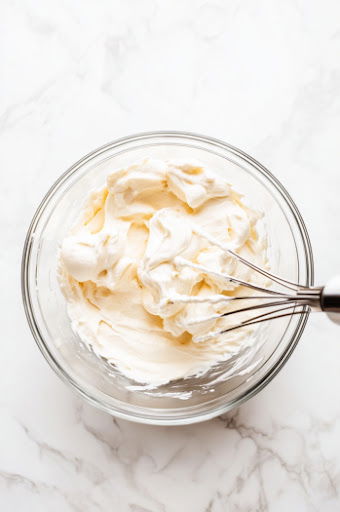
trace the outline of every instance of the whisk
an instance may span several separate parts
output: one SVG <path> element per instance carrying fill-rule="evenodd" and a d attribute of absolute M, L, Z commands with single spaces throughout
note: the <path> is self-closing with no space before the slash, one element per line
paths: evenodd
<path fill-rule="evenodd" d="M 254 305 L 243 307 L 221 314 L 217 314 L 191 321 L 190 325 L 206 322 L 211 320 L 233 316 L 252 311 L 259 312 L 249 318 L 237 321 L 233 324 L 222 330 L 211 332 L 202 336 L 196 337 L 196 341 L 200 342 L 240 328 L 280 318 L 296 315 L 305 315 L 313 311 L 322 311 L 327 313 L 332 320 L 340 324 L 340 275 L 333 278 L 324 286 L 319 287 L 302 285 L 276 275 L 262 268 L 241 256 L 220 242 L 198 227 L 194 226 L 193 230 L 200 236 L 206 239 L 210 244 L 215 245 L 244 265 L 250 268 L 276 284 L 277 289 L 264 287 L 238 278 L 232 275 L 226 275 L 204 266 L 192 262 L 180 256 L 175 258 L 175 264 L 179 267 L 187 266 L 200 271 L 204 274 L 255 290 L 256 294 L 240 296 L 228 296 L 221 294 L 211 295 L 210 298 L 180 295 L 171 298 L 170 303 L 202 303 L 208 301 L 212 303 L 241 301 L 257 301 Z"/>

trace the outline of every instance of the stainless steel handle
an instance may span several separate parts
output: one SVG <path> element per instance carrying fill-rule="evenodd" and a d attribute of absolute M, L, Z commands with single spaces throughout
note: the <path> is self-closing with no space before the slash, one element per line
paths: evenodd
<path fill-rule="evenodd" d="M 320 302 L 321 308 L 324 312 L 328 313 L 331 320 L 336 322 L 340 324 L 340 275 L 331 279 L 323 288 L 321 292 Z"/>

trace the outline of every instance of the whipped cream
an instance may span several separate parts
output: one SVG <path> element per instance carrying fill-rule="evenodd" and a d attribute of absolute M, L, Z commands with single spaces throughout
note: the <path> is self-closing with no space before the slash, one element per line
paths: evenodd
<path fill-rule="evenodd" d="M 73 330 L 100 356 L 112 363 L 124 374 L 135 381 L 157 386 L 173 380 L 199 374 L 233 355 L 248 343 L 252 332 L 250 327 L 211 337 L 208 333 L 222 330 L 236 322 L 232 317 L 218 318 L 220 314 L 237 308 L 229 298 L 244 294 L 244 287 L 223 277 L 229 275 L 260 285 L 263 278 L 224 250 L 228 248 L 262 266 L 266 266 L 266 238 L 259 235 L 258 224 L 261 215 L 244 204 L 240 195 L 224 179 L 198 163 L 147 159 L 127 168 L 113 171 L 101 189 L 89 193 L 80 212 L 79 217 L 62 243 L 59 259 L 59 280 L 66 299 Z M 247 295 L 255 293 L 247 288 Z"/>

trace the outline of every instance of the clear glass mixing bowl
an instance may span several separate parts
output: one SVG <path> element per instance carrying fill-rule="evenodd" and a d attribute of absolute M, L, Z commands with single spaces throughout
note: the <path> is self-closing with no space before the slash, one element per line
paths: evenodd
<path fill-rule="evenodd" d="M 221 141 L 190 133 L 174 132 L 155 132 L 141 134 L 121 139 L 97 149 L 80 160 L 62 175 L 45 196 L 34 217 L 28 231 L 23 253 L 22 268 L 22 289 L 24 305 L 29 324 L 38 346 L 50 365 L 62 379 L 94 405 L 112 414 L 126 419 L 145 423 L 171 425 L 193 423 L 211 418 L 225 412 L 247 400 L 264 387 L 282 367 L 294 349 L 302 333 L 307 320 L 307 315 L 298 315 L 266 323 L 256 334 L 260 341 L 256 350 L 248 350 L 239 366 L 237 357 L 232 358 L 202 376 L 173 382 L 154 390 L 148 390 L 126 378 L 84 346 L 71 329 L 64 298 L 59 288 L 56 272 L 57 253 L 60 243 L 78 213 L 80 205 L 88 191 L 103 184 L 108 173 L 114 168 L 128 165 L 143 157 L 198 159 L 228 179 L 235 188 L 245 194 L 252 207 L 265 212 L 265 227 L 269 236 L 271 268 L 273 272 L 305 285 L 313 285 L 313 263 L 311 247 L 305 225 L 297 208 L 288 194 L 275 177 L 258 162 L 243 152 Z"/>

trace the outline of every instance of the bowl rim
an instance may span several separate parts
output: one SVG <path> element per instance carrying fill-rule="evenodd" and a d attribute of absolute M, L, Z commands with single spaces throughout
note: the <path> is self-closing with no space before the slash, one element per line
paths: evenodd
<path fill-rule="evenodd" d="M 240 405 L 260 392 L 278 373 L 292 354 L 303 332 L 308 319 L 309 313 L 306 307 L 284 352 L 277 362 L 250 388 L 237 397 L 226 404 L 211 408 L 210 410 L 197 412 L 196 414 L 178 417 L 159 417 L 137 414 L 117 409 L 104 403 L 83 389 L 77 381 L 63 369 L 50 351 L 40 331 L 33 310 L 29 282 L 29 270 L 31 258 L 31 251 L 33 235 L 45 208 L 54 194 L 64 182 L 85 164 L 106 151 L 131 143 L 161 137 L 170 139 L 179 138 L 213 145 L 232 153 L 249 163 L 268 180 L 281 195 L 293 215 L 300 233 L 304 248 L 304 254 L 306 261 L 306 284 L 314 285 L 314 266 L 312 246 L 305 223 L 295 203 L 289 193 L 281 183 L 268 169 L 255 159 L 243 151 L 234 146 L 219 139 L 191 132 L 181 131 L 166 130 L 143 132 L 120 138 L 103 145 L 88 153 L 73 164 L 55 181 L 44 196 L 35 212 L 28 228 L 22 252 L 21 269 L 21 283 L 22 299 L 26 318 L 32 334 L 39 349 L 50 366 L 59 377 L 72 389 L 97 408 L 117 417 L 134 422 L 155 425 L 179 425 L 190 424 L 205 421 L 227 412 Z"/>

